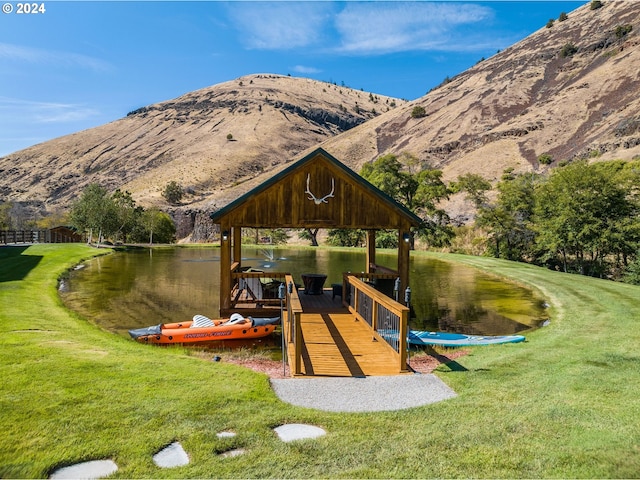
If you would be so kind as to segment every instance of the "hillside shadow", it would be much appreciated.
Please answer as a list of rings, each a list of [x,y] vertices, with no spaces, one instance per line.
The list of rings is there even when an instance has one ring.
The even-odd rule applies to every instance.
[[[0,282],[18,281],[22,280],[27,276],[29,272],[37,266],[43,257],[23,254],[30,246],[2,246],[0,249]]]

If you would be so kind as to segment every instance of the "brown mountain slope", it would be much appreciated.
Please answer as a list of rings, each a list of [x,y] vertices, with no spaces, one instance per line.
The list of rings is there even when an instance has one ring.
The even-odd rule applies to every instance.
[[[141,108],[114,122],[53,140],[19,151],[0,159],[0,198],[15,201],[41,200],[50,205],[67,205],[88,183],[97,182],[109,189],[128,189],[142,205],[161,204],[160,192],[169,181],[178,181],[190,194],[185,201],[195,203],[215,197],[221,192],[291,160],[302,151],[394,107],[402,101],[313,80],[275,75],[252,75],[186,94],[176,99]]]
[[[498,179],[504,168],[511,167],[518,171],[529,171],[543,168],[537,161],[540,154],[548,153],[556,162],[575,158],[628,159],[640,154],[640,1],[607,1],[602,9],[590,10],[590,3],[570,13],[565,21],[555,21],[551,28],[544,27],[515,45],[481,62],[419,99],[325,142],[322,147],[355,168],[386,153],[409,152],[443,170],[446,178],[450,180],[465,172],[480,173],[488,179]],[[422,106],[428,116],[421,118],[410,118],[414,106]],[[572,56],[562,56],[562,49],[569,43],[578,49]],[[624,35],[616,28],[631,24],[632,30]]]

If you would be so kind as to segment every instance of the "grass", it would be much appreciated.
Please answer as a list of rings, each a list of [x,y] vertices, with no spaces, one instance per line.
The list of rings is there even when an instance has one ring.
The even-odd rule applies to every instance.
[[[407,478],[424,477],[529,478],[640,478],[640,402],[636,393],[640,378],[640,288],[488,258],[429,254],[440,259],[468,264],[536,288],[551,305],[551,324],[530,334],[524,344],[479,347],[456,361],[456,368],[440,366],[436,373],[459,394],[457,398],[429,406],[396,412],[356,414],[329,413],[290,406],[276,399],[266,376],[228,363],[207,361],[179,348],[155,348],[141,345],[101,330],[63,308],[56,292],[57,279],[71,266],[100,252],[82,245],[37,245],[26,248],[0,247],[0,434],[0,477],[45,477],[58,467],[82,461],[111,458],[120,466],[115,478],[210,477],[241,478]],[[285,444],[278,440],[271,428],[292,422],[319,425],[329,433],[320,439]],[[190,455],[190,465],[166,470],[154,466],[151,455],[177,439]],[[222,459],[215,454],[234,448],[246,448],[246,455]],[[234,430],[238,437],[218,439],[217,431]]]

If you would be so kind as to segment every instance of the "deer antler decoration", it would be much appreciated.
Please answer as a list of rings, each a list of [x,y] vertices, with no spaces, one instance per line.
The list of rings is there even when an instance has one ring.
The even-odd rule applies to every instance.
[[[328,203],[328,198],[333,198],[335,189],[335,181],[333,177],[331,181],[332,185],[331,192],[327,195],[321,198],[317,198],[310,190],[310,174],[308,174],[305,193],[309,195],[308,199],[314,201],[315,205],[319,205],[322,203]]]

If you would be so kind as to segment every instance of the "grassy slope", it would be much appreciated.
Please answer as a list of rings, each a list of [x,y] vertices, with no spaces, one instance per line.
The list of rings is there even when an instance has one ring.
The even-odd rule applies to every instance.
[[[528,335],[527,343],[474,349],[470,355],[439,369],[438,375],[458,392],[458,398],[430,406],[397,412],[366,414],[335,414],[293,407],[279,401],[270,389],[267,377],[233,365],[199,360],[180,349],[164,349],[142,346],[102,331],[63,309],[56,293],[56,279],[69,266],[97,252],[82,245],[38,245],[15,257],[16,249],[0,248],[0,415],[0,477],[45,477],[54,467],[92,459],[112,458],[121,468],[115,476],[126,477],[534,477],[640,477],[640,402],[635,391],[640,379],[639,330],[636,323],[640,317],[640,288],[552,272],[534,267],[486,258],[436,255],[442,259],[465,263],[536,286],[552,305],[551,325]],[[271,427],[290,422],[310,423],[324,427],[329,435],[317,440],[285,444],[276,439]],[[167,470],[158,469],[151,460],[152,453],[178,439],[190,455],[191,465]],[[215,454],[233,447],[246,448],[247,455],[222,460]],[[239,433],[234,439],[218,439],[215,434],[229,428]]]

